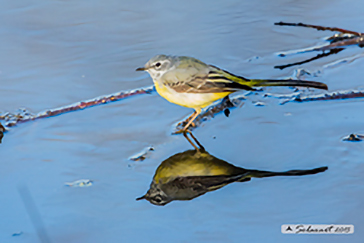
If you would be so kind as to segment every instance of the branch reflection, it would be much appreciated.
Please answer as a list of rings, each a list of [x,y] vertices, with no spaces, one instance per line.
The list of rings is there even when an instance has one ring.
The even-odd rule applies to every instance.
[[[311,28],[321,31],[326,31],[324,30],[340,32],[326,39],[330,44],[322,46],[314,47],[296,51],[290,51],[289,54],[296,54],[317,51],[322,51],[322,53],[314,57],[307,59],[303,61],[292,63],[284,65],[275,66],[274,68],[280,69],[284,69],[288,67],[299,65],[313,61],[330,55],[339,53],[347,47],[353,45],[357,45],[362,48],[364,46],[364,42],[363,33],[357,32],[335,27],[326,27],[317,25],[313,25],[300,23],[293,23],[279,22],[274,25],[287,26],[297,26]],[[281,53],[280,56],[286,56],[286,54]]]
[[[311,62],[312,61],[319,59],[323,57],[329,56],[333,54],[336,54],[345,49],[343,48],[334,48],[336,49],[332,49],[328,52],[324,52],[315,56],[315,57],[310,58],[303,61],[293,63],[282,65],[280,65],[274,66],[274,68],[283,70],[284,69],[288,67],[300,65]]]
[[[283,172],[277,172],[254,170],[246,169],[235,166],[227,162],[217,158],[206,151],[194,136],[190,133],[195,144],[188,138],[188,134],[184,134],[186,138],[195,149],[175,154],[164,161],[160,164],[156,171],[149,189],[144,196],[137,198],[137,200],[145,199],[155,205],[165,205],[174,200],[190,200],[209,192],[219,189],[233,182],[244,182],[249,181],[253,178],[260,178],[276,176],[297,176],[314,174],[322,172],[328,169],[328,167],[321,167],[309,170],[291,170]]]

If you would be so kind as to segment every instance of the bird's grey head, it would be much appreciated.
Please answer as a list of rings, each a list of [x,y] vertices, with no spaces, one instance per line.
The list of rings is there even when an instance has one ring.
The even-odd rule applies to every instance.
[[[163,190],[160,189],[158,185],[153,182],[150,187],[150,188],[147,193],[143,196],[136,199],[136,200],[140,200],[145,199],[154,205],[163,206],[167,204],[173,200],[165,194]]]
[[[157,55],[150,59],[145,65],[146,66],[136,69],[136,71],[147,71],[153,79],[154,80],[156,80],[160,78],[164,73],[173,69],[178,65],[178,57],[174,56],[162,55]]]

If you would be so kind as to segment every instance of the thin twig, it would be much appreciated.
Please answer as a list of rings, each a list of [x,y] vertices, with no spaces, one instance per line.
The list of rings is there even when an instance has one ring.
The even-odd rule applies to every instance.
[[[350,34],[357,36],[361,36],[364,35],[364,33],[357,32],[344,29],[335,27],[326,27],[317,25],[313,25],[300,23],[295,23],[277,22],[279,23],[275,23],[275,25],[286,26],[296,26],[312,28],[316,29],[320,31],[324,31],[328,30],[331,31],[335,31],[343,33]]]

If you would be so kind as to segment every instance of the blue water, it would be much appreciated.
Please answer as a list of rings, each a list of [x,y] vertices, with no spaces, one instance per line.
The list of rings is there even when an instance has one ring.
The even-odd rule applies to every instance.
[[[280,104],[276,98],[264,98],[261,93],[249,97],[242,107],[233,110],[229,118],[219,114],[195,130],[194,134],[212,155],[244,168],[277,171],[328,166],[328,172],[300,177],[278,177],[257,179],[244,183],[236,183],[186,202],[175,201],[162,208],[135,199],[145,193],[160,162],[172,155],[192,148],[182,136],[170,136],[174,124],[190,114],[191,110],[169,103],[153,92],[105,105],[18,125],[5,134],[0,150],[0,242],[40,242],[36,231],[18,191],[18,186],[27,186],[51,242],[300,242],[362,242],[364,235],[362,215],[364,200],[362,177],[364,172],[363,155],[364,143],[342,142],[341,138],[351,133],[364,133],[363,99],[357,99]],[[344,28],[363,32],[363,3],[357,0],[347,1],[227,1],[216,3],[209,1],[181,1],[172,3],[168,1],[39,1],[31,0],[3,1],[0,17],[0,53],[0,112],[14,112],[19,108],[26,108],[34,113],[114,92],[149,86],[152,82],[148,74],[133,71],[156,54],[189,55],[247,77],[291,78],[297,69],[303,68],[311,73],[321,71],[318,77],[307,75],[303,78],[327,83],[330,91],[363,88],[364,59],[360,58],[333,66],[329,64],[363,53],[363,49],[352,47],[337,54],[303,65],[279,70],[272,67],[301,60],[317,55],[313,52],[279,58],[278,53],[325,44],[324,39],[333,33],[295,27],[274,26],[274,21],[299,22]],[[282,235],[281,224],[353,224],[356,232],[351,235]],[[129,157],[149,147],[155,148],[144,161],[129,161]],[[95,183],[89,187],[67,187],[64,183],[88,178]],[[290,93],[292,88],[266,88],[267,92]],[[253,105],[252,100],[264,101],[265,106],[259,107]]]

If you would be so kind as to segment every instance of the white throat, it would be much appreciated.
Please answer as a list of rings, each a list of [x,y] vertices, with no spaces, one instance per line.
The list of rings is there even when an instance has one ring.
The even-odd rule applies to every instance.
[[[153,80],[155,82],[161,78],[165,73],[169,71],[170,70],[158,70],[158,71],[151,69],[152,70],[147,70],[148,74],[149,73]]]

